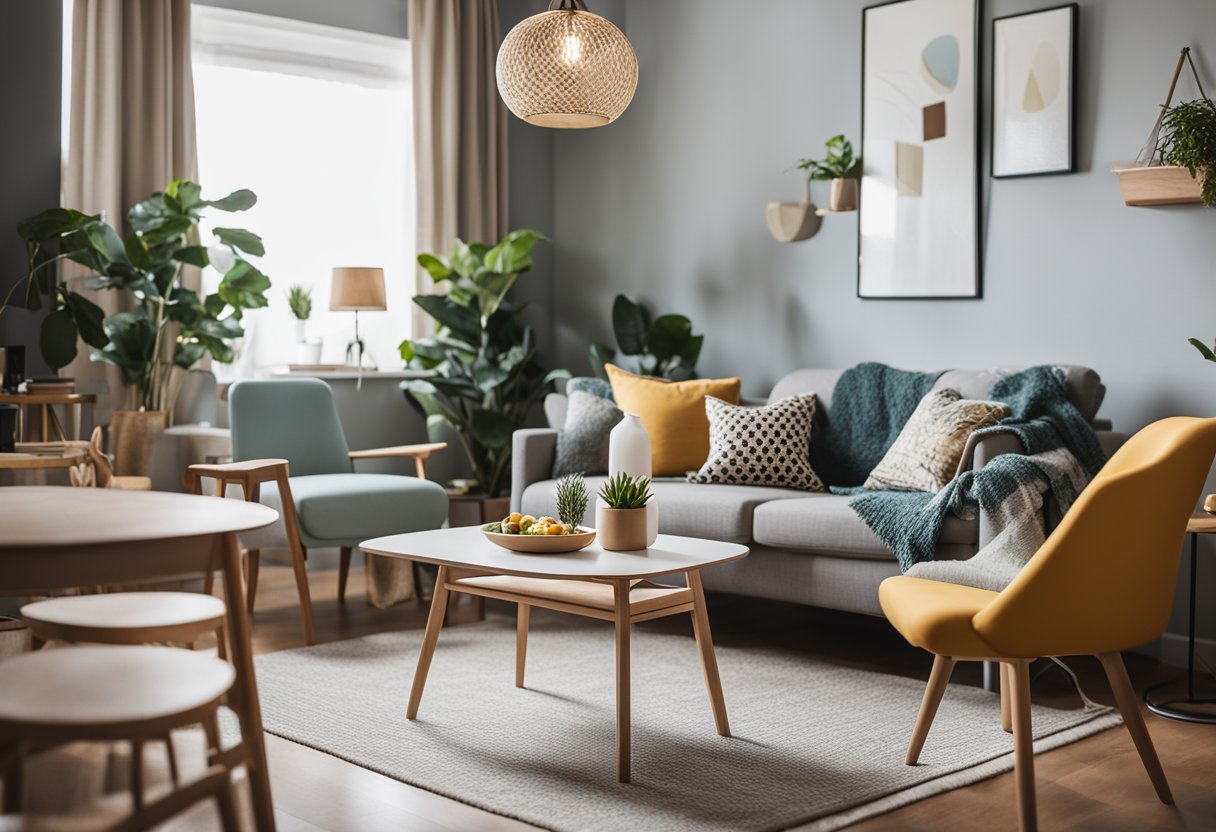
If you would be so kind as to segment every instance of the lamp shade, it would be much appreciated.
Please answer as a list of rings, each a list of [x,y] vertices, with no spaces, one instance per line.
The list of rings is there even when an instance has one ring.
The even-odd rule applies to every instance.
[[[561,128],[588,128],[606,125],[622,114],[632,100],[638,81],[638,62],[633,47],[623,33],[608,20],[586,11],[581,0],[554,0],[549,11],[524,19],[507,34],[497,56],[496,73],[500,94],[507,106],[517,116],[532,125]]]
[[[332,270],[330,306],[331,311],[381,311],[387,309],[384,275],[383,268],[367,267],[339,267]]]

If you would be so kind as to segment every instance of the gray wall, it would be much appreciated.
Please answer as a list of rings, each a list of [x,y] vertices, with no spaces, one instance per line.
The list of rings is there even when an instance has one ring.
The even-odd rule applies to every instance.
[[[6,114],[5,127],[0,133],[0,299],[5,298],[16,279],[26,271],[25,245],[15,233],[15,225],[23,218],[60,203],[62,3],[43,0],[8,0],[0,4],[0,31],[6,34],[0,56],[0,110]],[[27,372],[35,376],[48,373],[36,345],[41,314],[11,308],[0,315],[0,345],[27,344]]]
[[[816,238],[798,244],[778,245],[766,231],[764,211],[768,201],[800,198],[801,180],[788,167],[838,131],[860,141],[861,0],[771,0],[757,7],[728,0],[621,0],[594,8],[622,25],[638,51],[641,78],[632,107],[614,124],[598,130],[555,133],[554,230],[556,249],[557,358],[573,370],[585,370],[588,338],[610,341],[609,304],[621,290],[660,310],[687,313],[706,336],[701,373],[742,375],[745,394],[765,394],[780,375],[800,366],[846,366],[869,359],[917,369],[1066,362],[1096,367],[1110,388],[1102,413],[1128,432],[1164,415],[1216,413],[1216,368],[1202,361],[1185,338],[1214,338],[1216,213],[1194,207],[1124,208],[1109,162],[1133,157],[1150,128],[1181,45],[1193,45],[1202,72],[1216,87],[1216,42],[1196,38],[1216,33],[1216,4],[1206,0],[1081,0],[1078,126],[1080,171],[1072,175],[993,181],[985,178],[984,299],[964,301],[861,301],[856,296],[856,215],[829,216]],[[1049,5],[1040,0],[997,0],[983,4],[983,99],[987,99],[990,18]],[[1193,81],[1182,80],[1179,95],[1195,97]],[[1207,598],[1216,597],[1216,580],[1204,581]],[[826,203],[826,183],[817,183],[816,200]],[[1184,632],[1184,620],[1176,615],[1171,629]]]

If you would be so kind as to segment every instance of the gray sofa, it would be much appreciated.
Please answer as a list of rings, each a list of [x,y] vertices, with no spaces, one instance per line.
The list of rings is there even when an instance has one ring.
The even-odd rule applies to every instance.
[[[877,595],[879,582],[900,572],[895,556],[849,507],[846,496],[753,486],[690,484],[681,480],[658,480],[652,486],[660,507],[660,532],[749,544],[751,555],[740,561],[704,571],[703,580],[707,589],[881,616]],[[554,513],[552,469],[558,431],[554,427],[516,431],[513,442],[512,510],[538,515]],[[1097,373],[1085,367],[1062,365],[1070,400],[1094,427],[1109,454],[1127,438],[1110,430],[1110,423],[1096,418],[1106,391]],[[984,516],[972,522],[950,517],[944,525],[937,552],[937,558],[966,559],[992,537]],[[832,392],[842,369],[803,369],[790,373],[776,384],[766,401],[812,392],[818,395],[818,406],[830,412]],[[935,388],[955,388],[966,398],[988,399],[993,383],[1021,367],[984,370],[953,370],[942,374]],[[1022,451],[1020,441],[1008,432],[971,440],[959,470],[981,467],[998,454]],[[550,425],[560,425],[564,418],[563,397],[555,396],[545,404]],[[597,490],[604,477],[588,477],[590,489]],[[584,522],[593,523],[593,507]]]

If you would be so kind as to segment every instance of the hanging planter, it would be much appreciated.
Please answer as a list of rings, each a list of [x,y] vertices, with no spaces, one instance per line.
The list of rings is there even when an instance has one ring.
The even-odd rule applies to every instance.
[[[1125,205],[1138,206],[1203,203],[1209,206],[1216,205],[1216,180],[1212,180],[1212,172],[1216,166],[1216,105],[1207,97],[1188,49],[1182,49],[1163,105],[1148,138],[1134,161],[1114,163],[1110,168],[1118,177]],[[1200,95],[1199,99],[1170,106],[1184,63],[1189,65]]]

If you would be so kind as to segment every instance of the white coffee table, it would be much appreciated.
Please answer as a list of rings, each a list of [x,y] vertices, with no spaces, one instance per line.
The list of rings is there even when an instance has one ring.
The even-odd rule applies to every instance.
[[[407,719],[415,719],[443,620],[449,593],[456,592],[515,602],[518,606],[517,629],[516,685],[522,688],[530,608],[534,606],[614,622],[616,631],[617,771],[620,782],[630,781],[630,628],[633,623],[690,612],[717,732],[729,737],[729,727],[700,577],[700,569],[747,557],[748,548],[739,544],[663,535],[647,551],[609,552],[594,544],[576,553],[546,555],[514,553],[487,541],[476,526],[420,532],[377,538],[361,544],[363,552],[436,564],[440,568],[406,714]],[[661,585],[650,579],[677,573],[685,575],[687,587]]]

